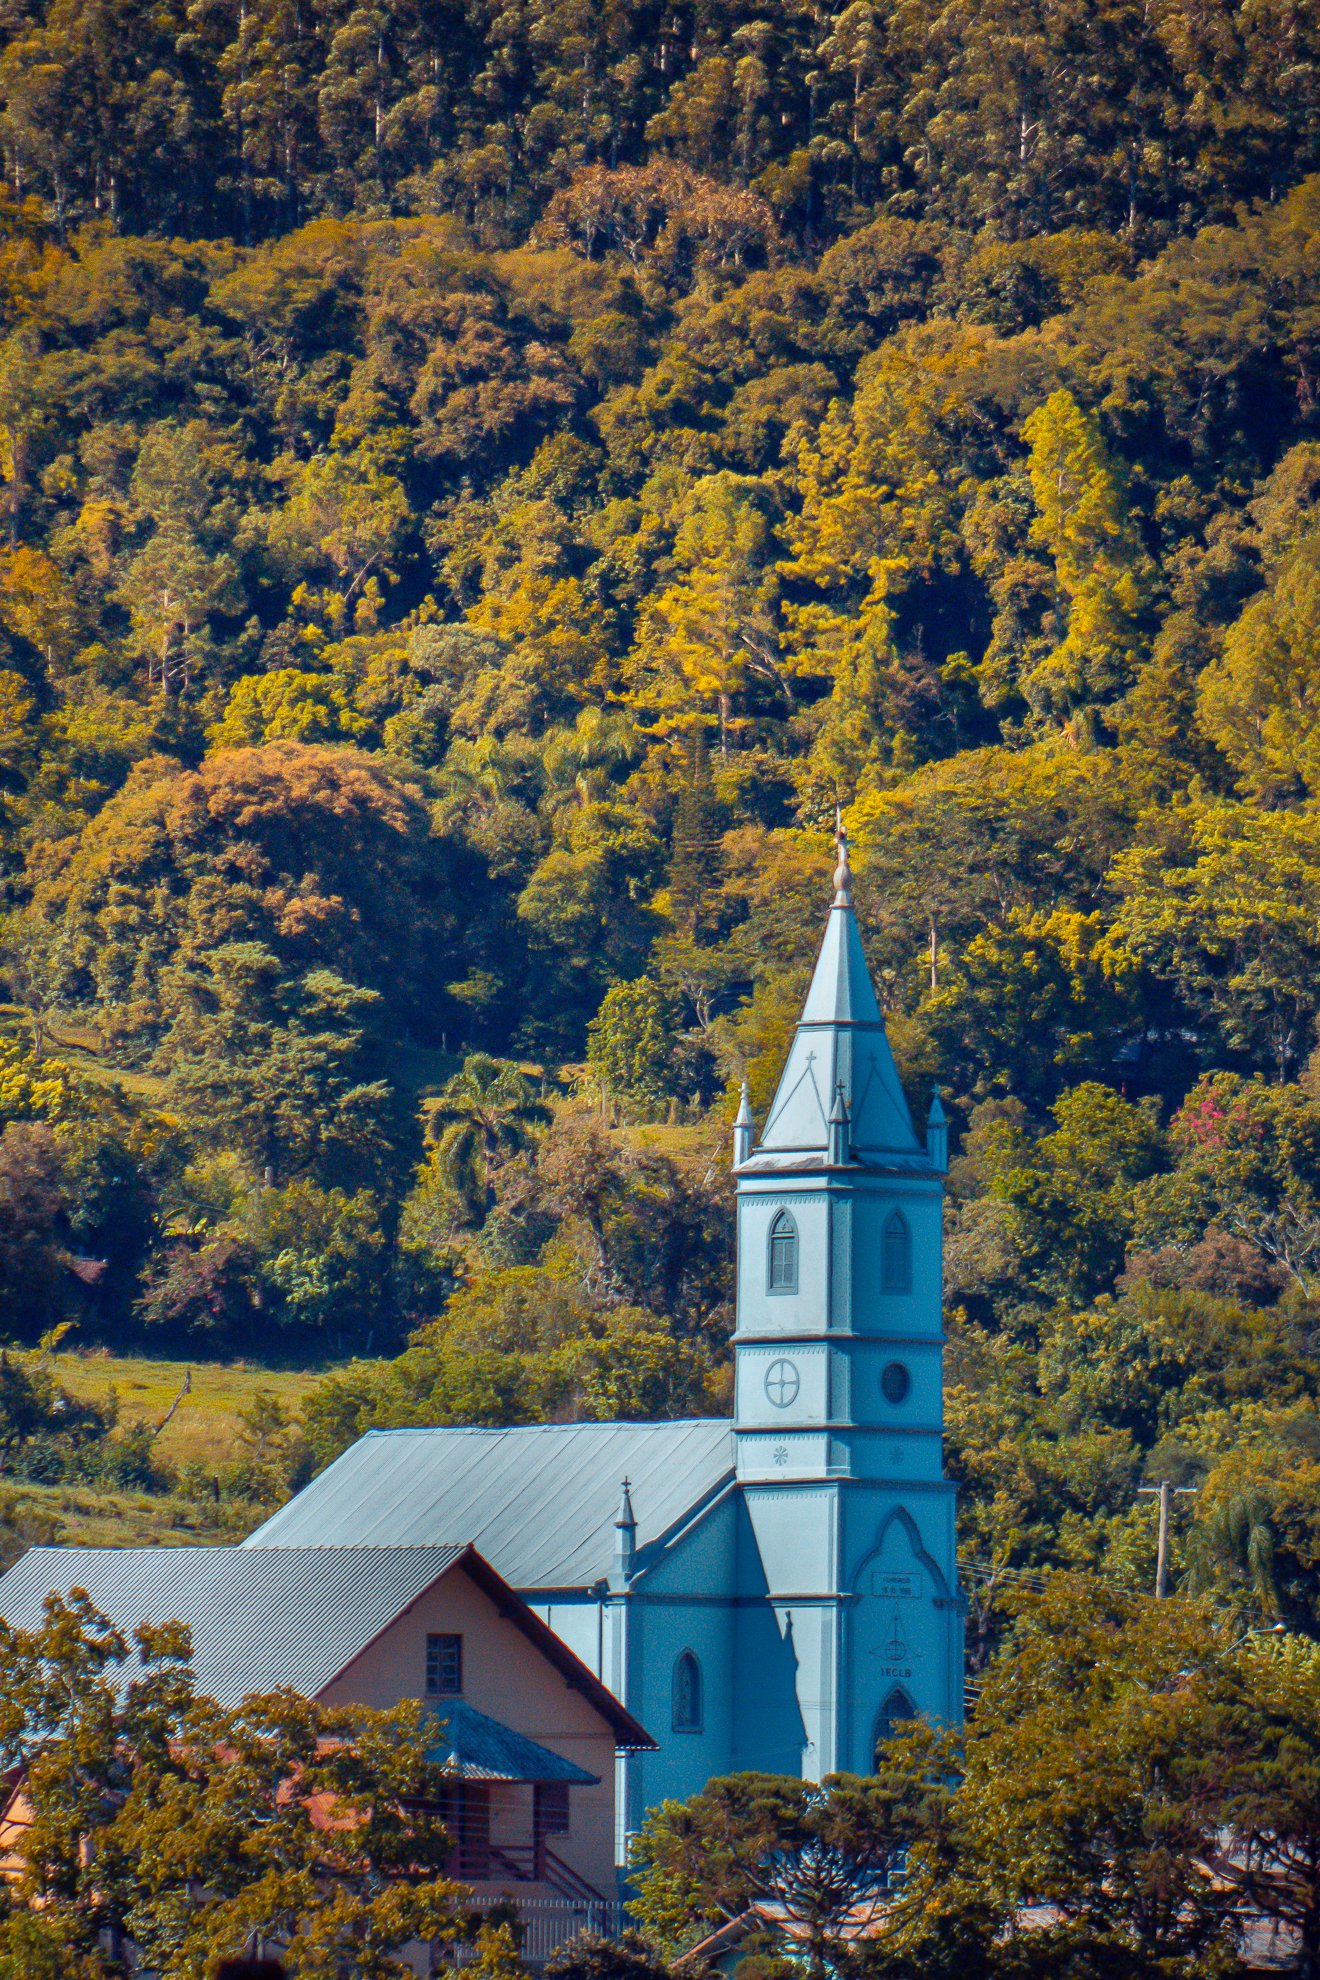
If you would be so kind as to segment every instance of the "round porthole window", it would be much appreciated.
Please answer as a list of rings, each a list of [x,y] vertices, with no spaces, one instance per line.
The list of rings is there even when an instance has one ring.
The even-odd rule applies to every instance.
[[[770,1364],[764,1379],[764,1387],[767,1398],[774,1407],[781,1409],[789,1407],[796,1401],[800,1387],[800,1379],[795,1363],[786,1359],[778,1359]]]
[[[882,1372],[880,1384],[884,1398],[891,1404],[900,1404],[907,1398],[911,1387],[911,1377],[908,1368],[900,1362],[895,1361],[888,1364]]]

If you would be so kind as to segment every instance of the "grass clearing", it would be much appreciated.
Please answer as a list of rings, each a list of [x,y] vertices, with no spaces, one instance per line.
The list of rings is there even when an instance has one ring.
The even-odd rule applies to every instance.
[[[47,1358],[52,1375],[66,1389],[77,1396],[103,1403],[113,1389],[119,1400],[121,1427],[138,1422],[161,1423],[191,1374],[191,1386],[156,1442],[155,1451],[175,1465],[197,1462],[214,1475],[238,1457],[241,1419],[261,1390],[273,1394],[291,1415],[327,1369],[268,1369],[243,1361],[225,1363],[111,1355],[96,1349],[56,1353]],[[190,1498],[180,1493],[148,1494],[122,1488],[72,1484],[44,1485],[18,1480],[0,1482],[0,1555],[7,1560],[35,1542],[91,1546],[233,1544],[242,1538],[272,1510],[241,1499]]]
[[[55,1379],[75,1396],[102,1403],[113,1389],[118,1397],[122,1425],[146,1420],[154,1426],[162,1421],[191,1373],[191,1385],[155,1446],[160,1455],[176,1465],[196,1461],[208,1466],[227,1464],[237,1455],[241,1419],[261,1390],[270,1393],[292,1414],[327,1370],[273,1370],[242,1361],[224,1363],[118,1356],[94,1350],[53,1353],[48,1360]]]
[[[65,1484],[49,1486],[19,1481],[5,1486],[0,1505],[4,1525],[14,1537],[4,1551],[7,1558],[15,1558],[30,1544],[111,1547],[235,1544],[266,1517],[268,1510],[247,1502],[224,1502],[215,1506],[174,1495],[154,1495]]]

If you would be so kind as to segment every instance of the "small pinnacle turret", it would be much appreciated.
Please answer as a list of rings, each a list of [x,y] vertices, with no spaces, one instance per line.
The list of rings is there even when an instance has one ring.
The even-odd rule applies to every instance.
[[[631,1498],[630,1480],[626,1477],[622,1480],[620,1505],[615,1524],[615,1545],[613,1583],[619,1587],[624,1586],[632,1574],[636,1547],[636,1519]]]
[[[927,1121],[927,1148],[932,1168],[939,1174],[946,1174],[948,1166],[948,1130],[946,1117],[941,1102],[939,1089],[936,1085],[932,1090],[932,1096]]]
[[[851,1158],[849,1143],[849,1112],[842,1083],[836,1083],[834,1102],[829,1119],[829,1159],[831,1166],[838,1167],[846,1166]]]
[[[741,1086],[741,1095],[739,1111],[734,1124],[734,1142],[733,1165],[735,1170],[751,1156],[755,1126],[751,1107],[748,1081],[744,1079]]]

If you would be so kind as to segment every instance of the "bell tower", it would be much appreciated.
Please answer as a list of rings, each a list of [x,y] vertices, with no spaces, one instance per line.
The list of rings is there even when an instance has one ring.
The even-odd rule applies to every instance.
[[[870,1770],[876,1740],[907,1715],[956,1724],[962,1711],[962,1609],[956,1577],[953,1490],[942,1469],[942,1199],[948,1133],[937,1095],[931,1103],[924,1146],[914,1131],[856,926],[846,837],[840,829],[834,897],[817,965],[774,1100],[758,1142],[746,1093],[734,1135],[738,1236],[735,1423],[738,1472],[751,1540],[741,1593],[763,1595],[773,1609],[779,1641],[791,1645],[803,1774]],[[769,1728],[747,1707],[737,1764],[763,1767]],[[753,1625],[748,1623],[738,1678],[754,1687]]]

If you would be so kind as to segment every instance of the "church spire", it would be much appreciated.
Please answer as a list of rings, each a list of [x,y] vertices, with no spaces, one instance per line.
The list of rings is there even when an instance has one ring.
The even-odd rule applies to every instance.
[[[833,899],[818,960],[781,1080],[754,1159],[796,1157],[828,1161],[838,1135],[830,1120],[840,1088],[847,1118],[852,1161],[921,1159],[921,1151],[897,1074],[855,917],[848,839],[840,818],[836,832],[837,861],[833,876]]]
[[[837,861],[833,877],[834,898],[801,1023],[860,1023],[881,1025],[882,1020],[857,927],[852,898],[852,876],[847,835],[840,820],[836,833]]]

